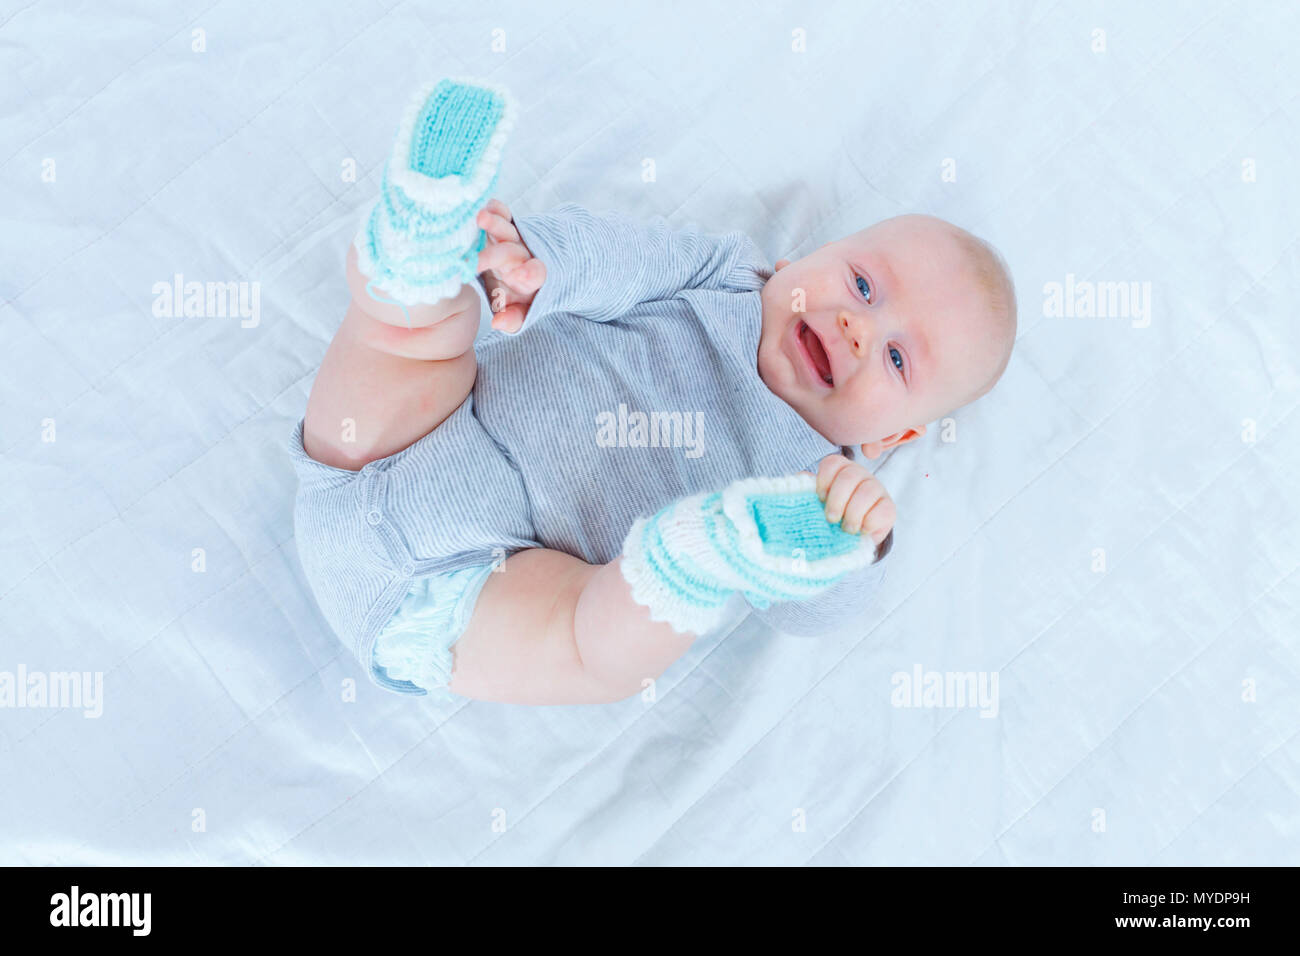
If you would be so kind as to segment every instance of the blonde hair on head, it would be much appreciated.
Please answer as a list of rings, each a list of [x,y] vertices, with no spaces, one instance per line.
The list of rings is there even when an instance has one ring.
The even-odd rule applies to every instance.
[[[1008,364],[1016,337],[1018,321],[1015,289],[1009,268],[1003,256],[990,243],[962,228],[949,223],[954,237],[967,256],[971,264],[980,289],[984,293],[1000,348],[999,361],[991,376],[966,402],[973,401],[990,391],[1001,377]]]

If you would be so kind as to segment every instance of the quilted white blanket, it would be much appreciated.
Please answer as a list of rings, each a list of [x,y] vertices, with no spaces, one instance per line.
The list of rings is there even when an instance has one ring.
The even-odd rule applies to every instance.
[[[0,569],[0,863],[364,863],[1179,864],[1300,862],[1300,499],[1300,324],[1296,323],[1300,74],[1295,6],[1228,2],[919,4],[500,4],[184,2],[0,2]],[[646,698],[593,709],[421,703],[373,690],[327,630],[300,575],[289,508],[295,483],[283,448],[347,298],[341,264],[361,206],[373,196],[400,106],[421,78],[476,74],[511,87],[522,105],[499,194],[519,211],[567,200],[750,233],[775,260],[904,211],[932,211],[991,239],[1011,261],[1021,301],[1020,344],[1001,386],[880,468],[901,512],[892,566],[874,616],[852,631],[811,640],[767,633],[751,620],[693,649]]]

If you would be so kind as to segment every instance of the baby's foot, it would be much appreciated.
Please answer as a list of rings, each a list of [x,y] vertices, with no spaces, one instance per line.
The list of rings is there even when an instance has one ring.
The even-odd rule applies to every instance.
[[[406,111],[383,176],[380,196],[366,212],[354,242],[359,272],[366,278],[365,291],[375,301],[402,307],[435,303],[453,296],[476,276],[479,255],[486,238],[476,219],[496,184],[504,144],[514,123],[514,102],[504,89],[472,80],[444,80],[421,88]]]
[[[828,521],[814,475],[802,473],[778,478],[756,478],[737,481],[720,492],[691,496],[673,503],[650,518],[636,521],[625,540],[621,569],[636,602],[649,608],[651,620],[668,622],[676,631],[701,634],[721,622],[729,596],[739,591],[753,607],[764,608],[775,602],[808,599],[829,587],[846,574],[874,562],[877,547],[871,536],[851,533]]]

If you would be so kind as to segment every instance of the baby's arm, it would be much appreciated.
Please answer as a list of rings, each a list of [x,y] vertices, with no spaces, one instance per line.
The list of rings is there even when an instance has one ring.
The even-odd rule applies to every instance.
[[[550,312],[563,312],[600,322],[623,318],[640,303],[669,298],[686,289],[757,291],[764,281],[757,270],[768,269],[756,245],[740,230],[717,235],[704,232],[693,224],[674,229],[661,215],[643,221],[614,211],[595,213],[576,203],[566,202],[547,212],[517,216],[512,220],[523,245],[539,265],[536,273],[546,280],[528,310],[530,325]]]

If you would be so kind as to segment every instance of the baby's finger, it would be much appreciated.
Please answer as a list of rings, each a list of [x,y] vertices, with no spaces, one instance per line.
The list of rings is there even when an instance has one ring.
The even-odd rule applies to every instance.
[[[838,473],[828,489],[825,501],[825,512],[826,520],[833,524],[838,524],[844,516],[845,507],[858,485],[858,479],[851,468]]]
[[[878,499],[868,512],[863,521],[862,532],[870,535],[878,546],[885,538],[893,527],[896,520],[896,509],[892,500],[887,495]]]
[[[492,211],[486,207],[477,213],[476,224],[490,236],[500,242],[510,242],[523,243],[518,231],[509,218]]]
[[[496,198],[489,199],[484,208],[495,213],[508,221],[513,222],[513,216],[506,204],[502,201]]]
[[[817,494],[822,501],[826,500],[827,493],[836,475],[851,464],[843,455],[834,455],[823,458],[819,464],[817,476]]]
[[[494,330],[510,334],[517,332],[522,327],[525,314],[523,308],[517,305],[510,305],[498,312],[493,314],[491,325]]]
[[[862,530],[865,517],[873,505],[878,501],[880,496],[877,489],[869,482],[858,483],[845,506],[843,517],[840,524],[843,531],[852,534],[857,534]]]
[[[527,251],[520,243],[508,242],[489,242],[478,254],[476,269],[479,274],[492,269],[505,282],[505,274],[529,260]]]
[[[502,276],[503,280],[515,291],[522,295],[528,296],[539,290],[544,283],[547,275],[545,264],[536,258],[530,258]]]

